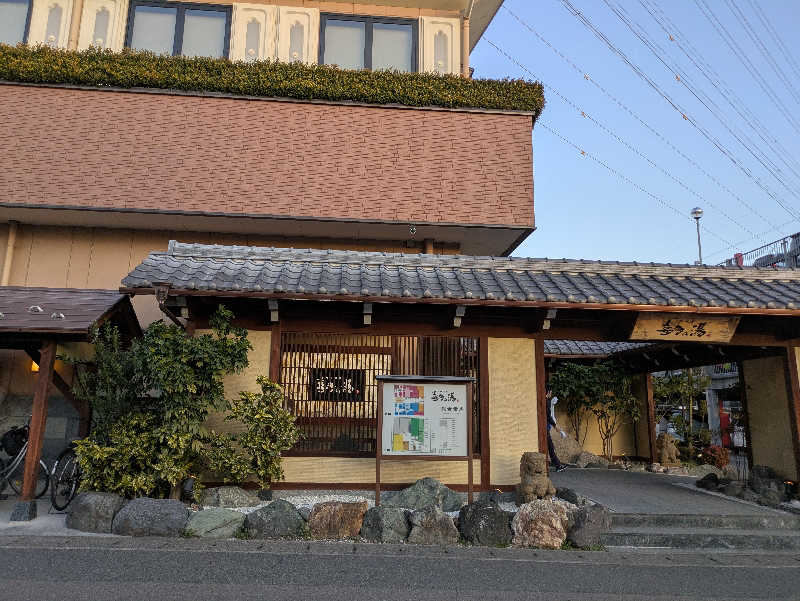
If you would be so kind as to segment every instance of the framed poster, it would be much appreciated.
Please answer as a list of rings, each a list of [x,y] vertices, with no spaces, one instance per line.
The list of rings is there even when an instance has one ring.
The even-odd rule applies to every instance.
[[[376,505],[380,498],[380,464],[382,459],[462,460],[468,462],[468,491],[470,499],[472,495],[472,377],[441,377],[378,375],[379,393],[376,464]]]

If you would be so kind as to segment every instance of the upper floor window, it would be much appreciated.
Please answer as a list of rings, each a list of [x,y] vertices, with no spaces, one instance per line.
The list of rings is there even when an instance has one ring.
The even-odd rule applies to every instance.
[[[417,71],[417,21],[408,19],[354,16],[322,13],[321,17],[319,53],[320,64],[336,65],[345,69],[392,69],[400,71]]]
[[[190,57],[199,56],[219,58],[228,56],[231,16],[231,7],[206,4],[196,4],[147,0],[133,0],[130,4],[126,44],[131,49],[152,51],[157,54],[181,55]]]
[[[32,4],[32,0],[0,0],[0,43],[12,45],[27,41],[27,37]]]

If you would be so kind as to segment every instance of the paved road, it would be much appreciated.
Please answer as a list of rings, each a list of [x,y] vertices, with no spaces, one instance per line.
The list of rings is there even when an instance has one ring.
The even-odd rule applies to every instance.
[[[556,486],[570,488],[608,507],[614,512],[624,513],[736,515],[773,514],[776,510],[742,502],[721,496],[710,495],[697,490],[675,486],[675,482],[694,486],[695,478],[619,470],[593,469],[570,469],[549,475]]]
[[[217,543],[195,540],[7,536],[0,539],[0,599],[17,601],[82,600],[211,600],[215,599],[303,601],[353,600],[376,601],[468,601],[505,600],[672,601],[694,599],[797,599],[800,580],[800,554],[752,555],[748,554],[620,553],[471,548],[440,548],[366,544],[244,541],[221,541]]]

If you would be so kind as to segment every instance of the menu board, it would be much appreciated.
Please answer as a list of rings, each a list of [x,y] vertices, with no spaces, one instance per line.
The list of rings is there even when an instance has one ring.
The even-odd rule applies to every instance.
[[[468,421],[467,384],[457,383],[438,383],[434,382],[414,383],[383,381],[383,393],[381,451],[382,455],[467,457],[467,435]]]

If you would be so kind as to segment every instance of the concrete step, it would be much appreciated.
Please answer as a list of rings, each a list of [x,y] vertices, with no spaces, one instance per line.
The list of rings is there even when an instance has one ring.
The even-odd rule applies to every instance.
[[[800,530],[800,515],[764,512],[760,514],[746,515],[703,515],[681,514],[640,514],[616,513],[612,514],[613,529],[642,527],[651,528],[708,528],[730,530],[757,530],[761,529],[778,530]]]
[[[653,547],[687,549],[737,549],[789,551],[800,550],[800,531],[792,529],[743,529],[739,530],[720,528],[631,527],[615,527],[603,537],[603,544],[607,547]]]

